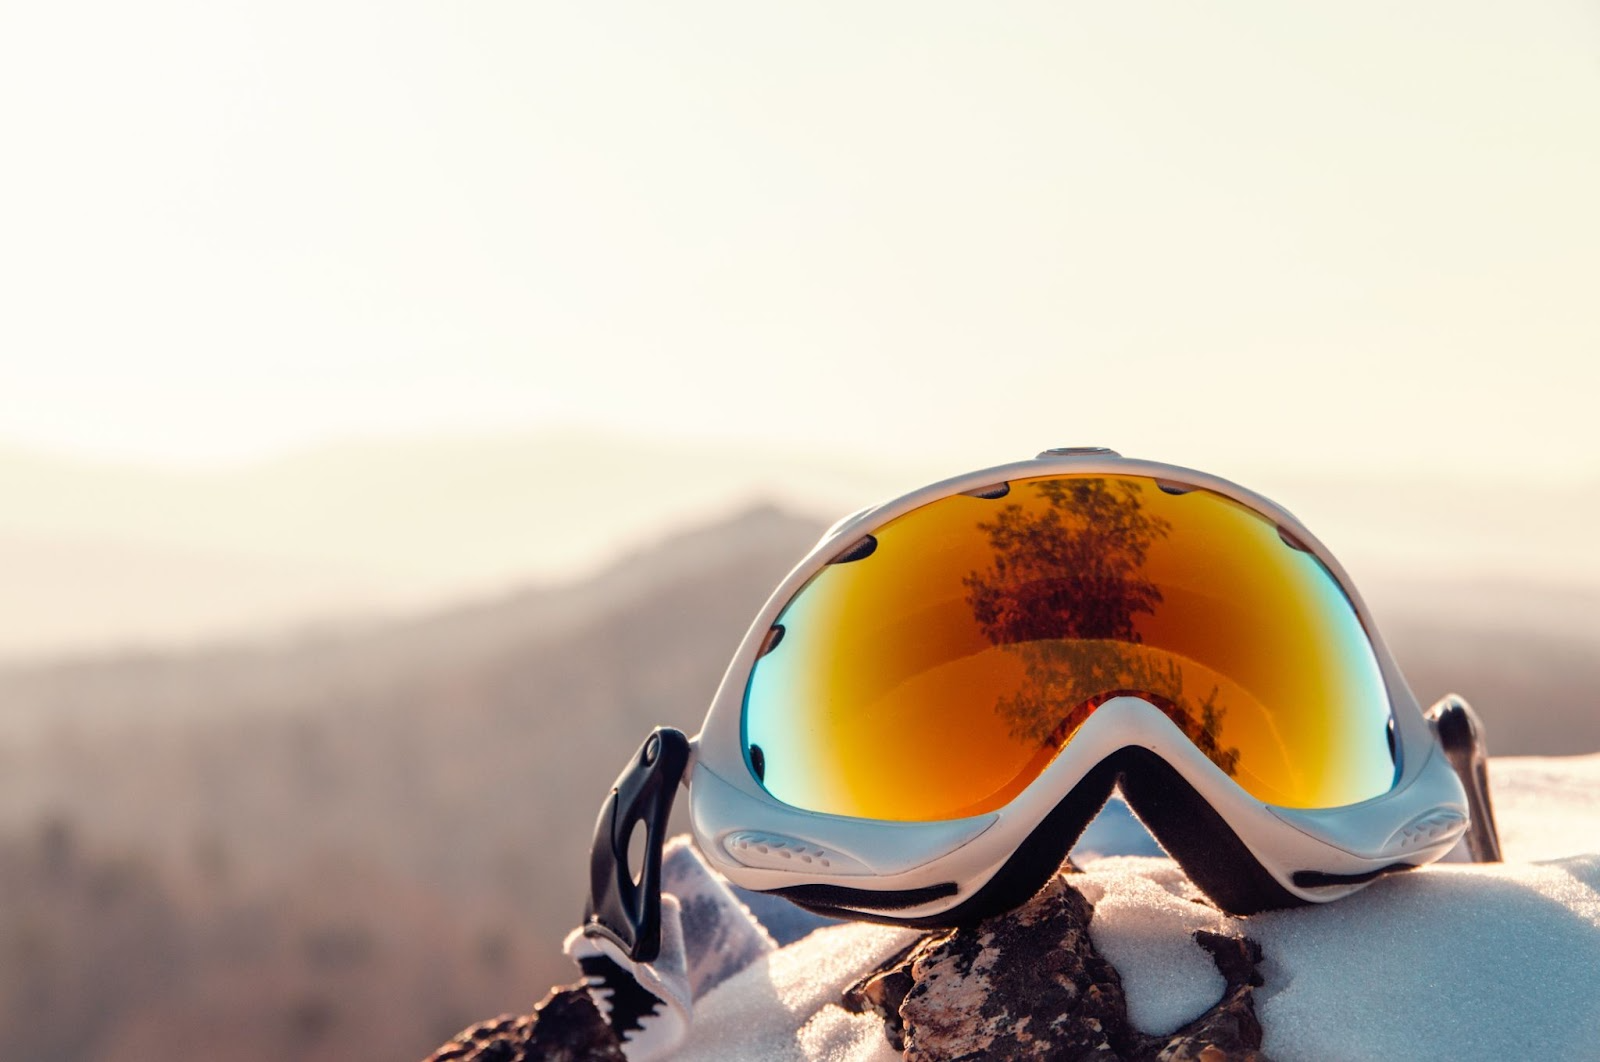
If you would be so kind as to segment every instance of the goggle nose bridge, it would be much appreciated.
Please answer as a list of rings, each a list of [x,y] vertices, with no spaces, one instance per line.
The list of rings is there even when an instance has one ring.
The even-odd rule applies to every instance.
[[[946,912],[920,918],[872,911],[877,900],[872,891],[829,885],[794,886],[773,891],[806,908],[825,915],[923,928],[938,928],[970,924],[1020,906],[1063,866],[1071,849],[1117,788],[1135,815],[1203,892],[1223,909],[1239,916],[1308,903],[1285,888],[1256,858],[1229,825],[1176,768],[1152,749],[1139,745],[1125,745],[1103,756],[1044,816],[993,877],[968,898]]]

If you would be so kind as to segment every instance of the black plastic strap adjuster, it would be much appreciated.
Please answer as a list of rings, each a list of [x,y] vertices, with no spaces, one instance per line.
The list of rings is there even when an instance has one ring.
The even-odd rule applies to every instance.
[[[1470,824],[1465,840],[1472,861],[1482,863],[1503,861],[1489,790],[1486,742],[1480,720],[1468,703],[1457,695],[1451,694],[1440,700],[1426,714],[1438,738],[1442,751],[1461,782],[1467,796]]]
[[[671,808],[689,759],[689,739],[677,729],[663,727],[655,730],[614,784],[597,820],[591,854],[591,885],[582,932],[612,940],[637,962],[652,962],[660,951],[661,862]],[[640,875],[636,882],[629,869],[628,850],[634,830],[643,823],[646,847]]]

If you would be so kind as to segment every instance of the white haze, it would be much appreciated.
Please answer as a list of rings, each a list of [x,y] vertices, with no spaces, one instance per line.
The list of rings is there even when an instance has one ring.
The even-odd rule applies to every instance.
[[[968,465],[1085,437],[1222,471],[1252,456],[1341,475],[1448,478],[1476,469],[1549,481],[1600,474],[1592,405],[1600,383],[1600,73],[1596,8],[1584,0],[1305,4],[1169,0],[765,5],[712,0],[586,5],[408,0],[152,1],[0,5],[0,438],[72,452],[210,466],[357,435],[425,436],[564,426],[669,438]]]
[[[856,508],[962,470],[941,459],[892,461],[811,456],[795,451],[563,433],[351,445],[310,451],[276,461],[199,471],[151,470],[0,451],[0,658],[176,646],[287,633],[312,626],[420,612],[535,585],[572,582],[678,528],[714,522],[754,505],[773,503],[823,525]],[[1380,615],[1399,612],[1528,623],[1584,622],[1600,581],[1587,530],[1600,520],[1600,484],[1367,477],[1311,478],[1262,461],[1259,467],[1217,469],[1274,498],[1298,514],[1344,561]],[[1028,455],[990,453],[975,464]]]

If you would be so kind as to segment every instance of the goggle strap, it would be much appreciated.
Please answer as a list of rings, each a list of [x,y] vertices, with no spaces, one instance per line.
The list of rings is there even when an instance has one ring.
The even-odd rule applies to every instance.
[[[1497,827],[1489,794],[1486,742],[1481,721],[1469,704],[1457,694],[1449,694],[1430,708],[1426,715],[1436,734],[1442,750],[1464,789],[1467,798],[1470,823],[1464,839],[1473,863],[1502,862],[1502,856]]]
[[[590,892],[584,912],[583,934],[608,938],[636,962],[649,963],[659,955],[661,938],[661,863],[671,809],[690,756],[689,740],[680,730],[664,727],[656,729],[617,779],[600,811],[591,848]],[[645,831],[645,851],[637,881],[629,867],[629,844],[641,823]]]

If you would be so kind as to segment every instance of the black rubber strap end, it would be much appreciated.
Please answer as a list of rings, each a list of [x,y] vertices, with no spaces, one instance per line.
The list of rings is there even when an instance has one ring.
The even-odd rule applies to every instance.
[[[672,805],[689,760],[689,739],[679,730],[664,727],[656,729],[615,782],[597,820],[591,854],[590,894],[586,905],[583,930],[586,935],[603,937],[617,944],[636,962],[651,962],[658,956],[660,948],[661,861]],[[629,869],[628,849],[635,829],[642,825],[645,831],[645,854],[637,881]]]

